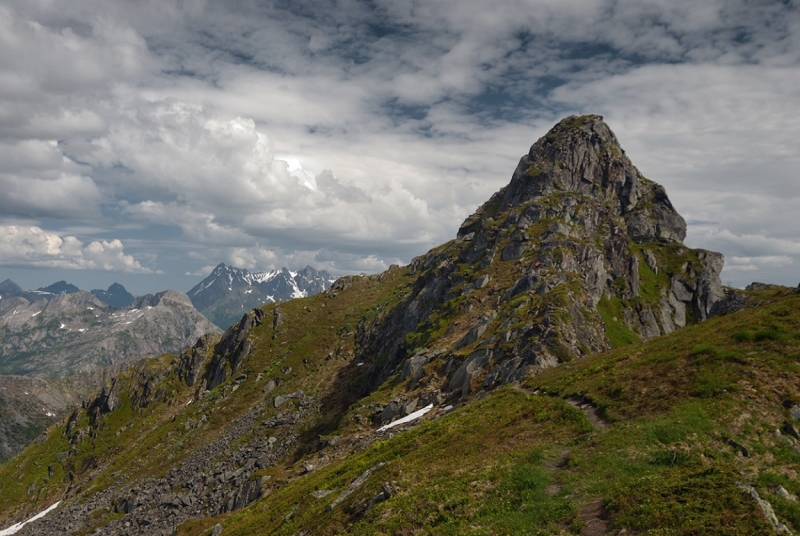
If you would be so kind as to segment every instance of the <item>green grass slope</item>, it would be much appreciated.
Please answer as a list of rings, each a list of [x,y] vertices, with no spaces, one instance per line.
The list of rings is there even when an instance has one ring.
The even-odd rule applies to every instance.
[[[170,354],[141,361],[134,367],[117,375],[119,402],[111,412],[93,419],[88,409],[81,410],[51,428],[15,458],[0,465],[0,519],[19,521],[64,497],[80,502],[99,494],[134,486],[162,476],[223,435],[231,423],[250,415],[249,423],[219,457],[259,434],[266,433],[260,423],[295,406],[294,400],[279,408],[261,402],[301,390],[320,401],[311,415],[296,426],[304,438],[316,438],[337,428],[342,415],[368,384],[369,369],[353,362],[355,333],[405,296],[413,279],[408,276],[408,271],[396,269],[379,278],[355,277],[347,290],[266,307],[269,312],[281,315],[279,325],[267,322],[248,333],[255,346],[235,376],[197,400],[198,386],[188,387],[178,376],[180,357]],[[75,532],[83,535],[121,516],[112,510],[99,509],[92,513],[93,526]],[[292,465],[313,442],[303,440],[289,452],[283,465]],[[280,384],[266,396],[264,389],[271,377]],[[244,374],[248,381],[235,381]]]
[[[478,389],[449,412],[439,405],[419,422],[384,433],[376,432],[370,416],[387,402],[415,389],[398,371],[375,385],[385,354],[376,353],[371,362],[358,362],[357,334],[390,317],[393,306],[409,298],[416,281],[407,268],[396,268],[381,276],[354,278],[347,289],[265,308],[268,320],[247,334],[255,346],[233,376],[199,398],[197,386],[188,387],[178,374],[181,357],[169,355],[146,360],[118,376],[120,398],[112,412],[98,416],[85,409],[51,429],[18,456],[0,465],[0,519],[19,521],[60,499],[86,507],[85,523],[74,534],[90,534],[126,517],[114,508],[125,492],[164,476],[217,440],[224,444],[211,461],[222,462],[257,438],[298,438],[276,462],[253,473],[252,478],[267,477],[259,500],[240,510],[188,520],[177,527],[177,534],[207,535],[218,522],[228,534],[613,534],[625,529],[628,534],[769,534],[774,529],[743,485],[752,486],[791,531],[800,530],[798,469],[800,458],[791,410],[800,404],[800,294],[782,288],[752,295],[758,306],[687,327],[670,335],[563,364],[519,383],[488,391]],[[296,410],[301,417],[293,428],[269,428],[262,424]],[[422,325],[410,337],[424,333],[430,344],[454,336]],[[302,390],[313,404],[290,398],[278,408],[271,400]],[[441,376],[444,364],[436,360],[426,365],[427,382]],[[276,388],[264,394],[269,379],[280,379]]]
[[[794,532],[800,530],[800,505],[782,492],[800,496],[800,452],[785,423],[800,425],[789,413],[800,401],[800,294],[778,290],[759,294],[761,306],[704,322],[642,344],[575,361],[526,380],[522,385],[504,387],[447,414],[439,414],[408,430],[384,437],[369,447],[307,475],[296,477],[244,510],[216,518],[191,521],[180,527],[179,534],[203,534],[218,522],[227,534],[614,534],[625,528],[627,534],[767,534],[774,531],[754,500],[740,485],[750,485],[773,507],[778,519]],[[374,467],[365,482],[333,508],[329,507],[358,477]],[[393,495],[365,510],[386,483]]]

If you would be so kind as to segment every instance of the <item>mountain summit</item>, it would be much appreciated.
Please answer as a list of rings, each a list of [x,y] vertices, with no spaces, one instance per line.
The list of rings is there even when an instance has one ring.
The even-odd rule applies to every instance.
[[[527,206],[552,194],[569,193],[606,205],[610,212],[624,217],[628,236],[639,244],[655,240],[682,243],[686,233],[686,223],[671,204],[663,187],[643,177],[626,156],[617,139],[600,115],[572,116],[561,121],[545,136],[536,142],[521,159],[509,185],[500,190],[480,209],[468,219],[459,231],[460,238],[477,222],[513,208]],[[527,220],[537,217],[534,213],[527,213]],[[589,228],[585,234],[594,232],[595,228]]]
[[[418,293],[405,310],[403,326],[420,326],[410,338],[398,330],[396,344],[410,343],[411,349],[428,346],[446,323],[451,325],[440,345],[474,349],[449,387],[461,382],[467,393],[471,376],[488,367],[496,372],[490,375],[489,384],[547,368],[565,361],[670,332],[691,322],[708,318],[725,298],[718,276],[723,264],[722,254],[683,246],[686,223],[674,209],[663,187],[645,178],[627,158],[616,137],[599,115],[564,118],[522,157],[509,184],[495,194],[460,226],[457,240],[412,261],[411,271],[422,272],[417,281]],[[446,315],[433,313],[442,303],[449,304]],[[472,294],[489,294],[476,302]]]

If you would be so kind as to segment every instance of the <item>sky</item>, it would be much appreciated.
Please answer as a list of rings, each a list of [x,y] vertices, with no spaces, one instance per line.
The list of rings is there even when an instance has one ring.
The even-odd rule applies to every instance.
[[[64,279],[86,289],[105,288],[117,280],[136,295],[170,288],[186,292],[220,262],[253,270],[313,266],[336,275],[380,272],[392,264],[401,264],[454,237],[461,222],[508,181],[520,157],[561,118],[573,114],[602,114],[642,174],[664,185],[674,205],[688,222],[687,244],[724,253],[723,283],[741,287],[752,281],[797,285],[800,280],[800,145],[800,12],[795,0],[605,0],[267,1],[217,2],[198,0],[0,0],[0,280],[8,278],[29,289]]]

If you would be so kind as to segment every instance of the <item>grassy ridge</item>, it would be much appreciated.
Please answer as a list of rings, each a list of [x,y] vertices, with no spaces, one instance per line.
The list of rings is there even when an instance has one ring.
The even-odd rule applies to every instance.
[[[737,484],[750,484],[772,504],[781,522],[800,531],[800,506],[777,495],[778,485],[799,496],[800,453],[774,432],[790,419],[789,408],[800,403],[800,295],[772,290],[758,294],[759,307],[700,323],[642,344],[632,340],[618,350],[570,362],[514,385],[483,394],[447,414],[440,410],[417,427],[377,439],[366,422],[372,409],[408,389],[396,373],[364,398],[372,361],[360,366],[353,360],[358,328],[379,320],[409,295],[415,279],[402,268],[378,278],[356,278],[348,290],[270,306],[264,324],[251,330],[254,348],[235,375],[247,375],[245,382],[229,381],[189,405],[196,393],[174,374],[177,357],[168,355],[145,361],[137,373],[153,373],[165,397],[139,409],[131,395],[141,389],[134,370],[119,376],[126,388],[119,406],[81,441],[71,445],[61,426],[0,468],[0,512],[34,511],[55,501],[70,485],[86,496],[121,481],[133,482],[165,473],[266,398],[262,389],[270,377],[282,380],[270,396],[301,390],[320,399],[319,413],[299,426],[303,444],[278,464],[258,473],[272,477],[263,497],[247,508],[214,518],[192,520],[179,527],[179,534],[204,535],[217,522],[229,534],[578,534],[594,523],[614,532],[688,534],[763,534],[772,530],[752,499]],[[362,438],[348,451],[332,452],[328,465],[302,475],[302,463],[334,436]],[[367,480],[335,508],[327,508],[356,478],[374,467]],[[591,402],[601,420],[593,422],[566,400]],[[122,515],[98,510],[87,533]],[[387,481],[395,492],[390,498],[363,512]],[[458,337],[421,326],[429,342]],[[258,416],[259,422],[283,410],[267,405]],[[83,414],[75,427],[89,430],[89,418]],[[440,373],[436,360],[425,367],[432,376]],[[272,432],[253,428],[250,435]],[[331,491],[322,498],[313,493]]]
[[[220,518],[193,521],[182,526],[179,534],[203,534],[213,523],[222,522],[226,534],[425,534],[535,534],[580,533],[590,521],[605,523],[608,529],[654,534],[765,534],[773,531],[752,500],[737,484],[750,484],[773,505],[779,519],[794,531],[800,530],[800,506],[775,494],[778,485],[799,496],[800,454],[774,433],[790,418],[787,407],[800,403],[800,298],[797,294],[772,291],[761,293],[762,306],[711,320],[650,341],[570,363],[526,380],[520,390],[506,386],[481,400],[378,443],[371,448],[295,480],[243,510]],[[592,402],[609,427],[593,429],[585,415],[562,400],[570,397]],[[362,486],[329,513],[325,508],[365,470],[385,462]],[[395,484],[398,494],[376,505],[361,519],[360,513],[386,480]],[[332,490],[324,499],[312,496],[315,490]]]

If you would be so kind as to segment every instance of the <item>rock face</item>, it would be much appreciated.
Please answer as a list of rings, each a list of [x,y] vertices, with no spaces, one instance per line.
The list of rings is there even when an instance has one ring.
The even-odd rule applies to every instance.
[[[11,297],[20,293],[24,290],[15,283],[9,279],[5,279],[0,285],[0,299]]]
[[[208,321],[194,308],[186,295],[173,291],[139,297],[130,307],[119,309],[110,307],[84,290],[74,293],[57,295],[49,301],[41,299],[32,303],[19,297],[0,300],[0,373],[56,378],[141,357],[171,352],[177,353],[206,333],[220,333],[219,329]]]
[[[210,320],[222,329],[226,329],[239,320],[247,311],[264,304],[312,295],[326,290],[335,279],[325,271],[319,271],[309,266],[299,271],[291,271],[285,268],[269,272],[259,272],[253,273],[241,268],[230,267],[221,262],[209,276],[190,290],[187,294],[196,308]]]
[[[462,396],[479,387],[488,387],[611,347],[664,334],[717,313],[725,297],[718,277],[724,261],[722,254],[684,247],[686,224],[671,203],[663,187],[645,178],[625,155],[616,137],[599,115],[566,118],[533,145],[521,159],[509,183],[461,224],[456,240],[412,261],[411,270],[420,274],[411,297],[364,334],[363,346],[385,357],[387,365],[373,376],[376,383],[386,378],[407,355],[417,354],[446,323],[452,326],[436,344],[452,353],[447,385],[438,386]],[[405,365],[411,369],[426,358],[424,353]],[[433,312],[447,303],[447,313]]]

